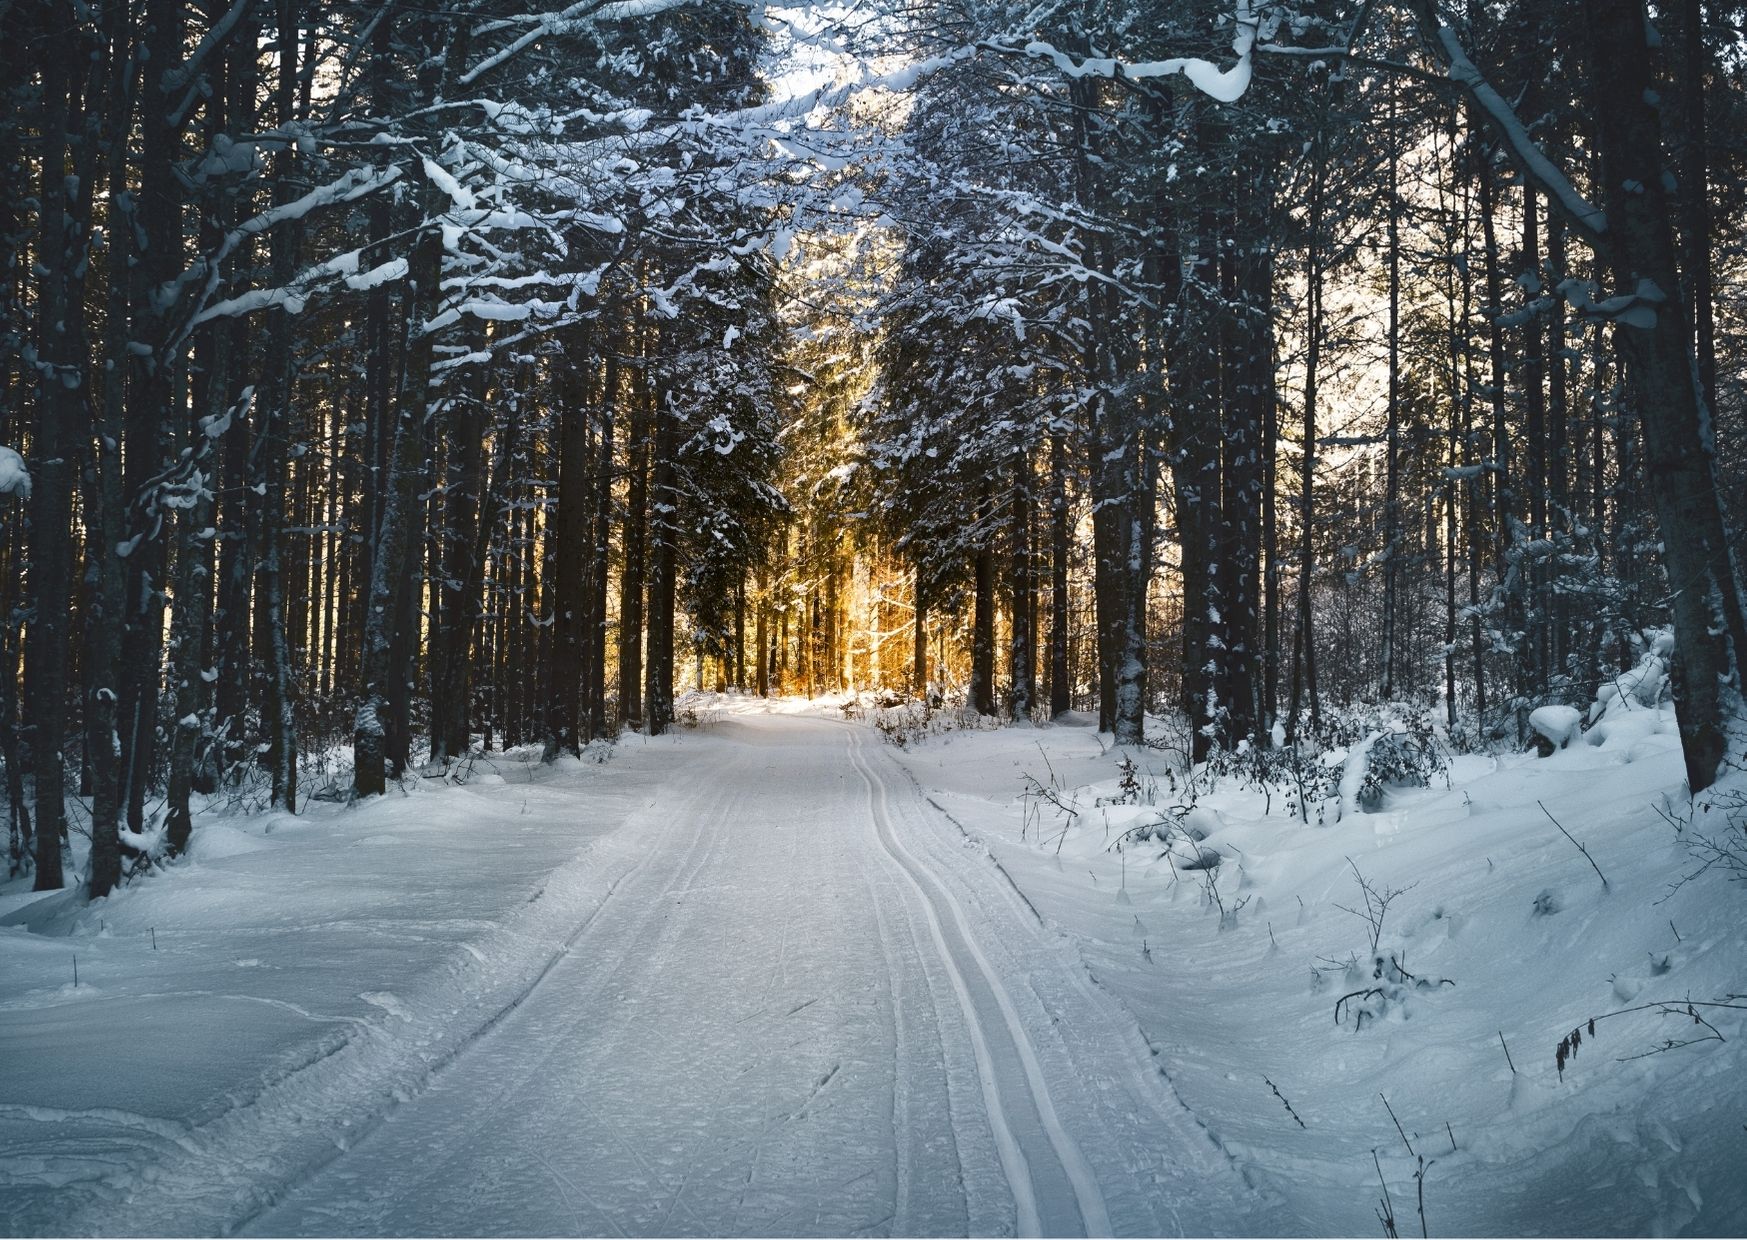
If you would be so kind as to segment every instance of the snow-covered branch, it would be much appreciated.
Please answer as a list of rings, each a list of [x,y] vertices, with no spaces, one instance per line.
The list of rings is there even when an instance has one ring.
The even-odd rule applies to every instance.
[[[1441,18],[1435,0],[1397,0],[1410,14],[1444,66],[1449,80],[1463,90],[1480,111],[1522,173],[1557,205],[1572,227],[1592,246],[1598,246],[1608,227],[1604,211],[1587,201],[1564,173],[1537,144],[1511,106],[1468,56],[1455,32]]]
[[[1249,0],[1238,0],[1235,13],[1236,32],[1231,46],[1238,59],[1227,69],[1199,57],[1176,57],[1157,61],[1127,62],[1105,56],[1077,59],[1042,40],[1032,40],[1019,49],[993,40],[979,45],[1006,54],[1019,52],[1032,58],[1046,60],[1070,78],[1098,77],[1140,80],[1182,75],[1197,89],[1217,102],[1234,103],[1247,91],[1252,75],[1252,59],[1259,22]]]
[[[583,0],[556,12],[528,16],[523,19],[531,28],[460,75],[459,83],[467,86],[484,74],[500,66],[541,39],[576,32],[599,23],[630,20],[647,17],[690,4],[696,0],[614,0],[605,4],[598,0]]]

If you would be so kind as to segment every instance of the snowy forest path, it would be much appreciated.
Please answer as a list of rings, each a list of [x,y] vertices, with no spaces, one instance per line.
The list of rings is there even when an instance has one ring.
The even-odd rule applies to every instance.
[[[1052,944],[988,864],[930,812],[866,729],[793,714],[735,714],[706,728],[682,777],[656,786],[636,825],[644,855],[519,1004],[356,1143],[247,1225],[252,1234],[1157,1234],[1214,1230],[1245,1191],[1186,1113],[1177,1112],[1135,1037],[1114,1036],[1078,961]],[[1076,997],[1071,1010],[1052,1010],[1051,989]]]

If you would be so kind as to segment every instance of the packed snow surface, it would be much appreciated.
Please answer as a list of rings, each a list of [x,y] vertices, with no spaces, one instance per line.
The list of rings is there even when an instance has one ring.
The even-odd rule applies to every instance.
[[[0,1228],[9,1234],[1369,1234],[1385,1185],[1403,1235],[1416,1230],[1419,1158],[1430,1234],[1740,1233],[1747,1222],[1740,1010],[1705,1009],[1720,1037],[1633,1059],[1697,1027],[1653,1009],[1607,1022],[1558,1073],[1553,1045],[1588,1017],[1667,999],[1722,1000],[1743,990],[1743,893],[1711,874],[1668,893],[1689,859],[1654,807],[1684,805],[1671,717],[1641,705],[1614,734],[1552,755],[1458,758],[1447,787],[1390,790],[1381,807],[1314,828],[1235,780],[1190,798],[1161,750],[1136,752],[1140,791],[1118,805],[1118,756],[1085,726],[946,732],[899,750],[831,703],[725,701],[673,738],[623,740],[605,764],[501,755],[353,809],[318,805],[303,817],[202,815],[192,857],[101,902],[0,894]],[[1394,895],[1374,950],[1355,874]],[[1029,774],[1075,813],[1044,812],[1022,794]],[[1551,811],[1597,859],[1608,886],[1547,818]]]

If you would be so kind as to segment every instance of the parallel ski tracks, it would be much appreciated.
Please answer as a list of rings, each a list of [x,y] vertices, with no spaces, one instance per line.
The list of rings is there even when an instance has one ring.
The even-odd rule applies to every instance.
[[[1002,1169],[1012,1191],[1020,1236],[1063,1235],[1076,1230],[1089,1237],[1112,1234],[1108,1207],[1088,1159],[1060,1119],[1036,1050],[1000,977],[977,942],[962,904],[906,847],[891,824],[888,784],[863,755],[863,729],[850,729],[847,746],[850,764],[866,786],[868,811],[880,849],[914,893],[927,922],[936,952],[951,982],[972,1046],[982,1093]],[[1069,1213],[1061,1186],[1070,1190],[1073,1214]]]

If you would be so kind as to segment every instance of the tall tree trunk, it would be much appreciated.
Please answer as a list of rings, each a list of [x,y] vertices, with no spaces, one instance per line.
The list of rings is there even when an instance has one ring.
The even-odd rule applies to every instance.
[[[1068,465],[1065,433],[1058,428],[1051,435],[1051,607],[1050,656],[1050,717],[1059,718],[1072,709],[1069,660],[1070,614],[1069,568],[1070,538],[1067,486]],[[918,652],[920,666],[926,655],[919,623]]]
[[[654,413],[654,428],[647,619],[648,641],[644,703],[648,735],[661,735],[673,724],[674,632],[679,498],[675,458],[678,447],[678,430],[672,410],[665,408],[657,388]]]
[[[586,565],[590,541],[587,530],[592,513],[592,477],[588,449],[588,421],[589,381],[583,370],[593,364],[587,339],[573,338],[566,349],[568,360],[560,396],[558,440],[558,500],[552,531],[555,570],[552,598],[551,660],[547,674],[547,714],[545,760],[550,761],[562,753],[580,754],[579,725],[581,679],[583,675]]]
[[[1712,70],[1712,55],[1705,44],[1705,0],[1682,0],[1685,144],[1680,164],[1680,196],[1689,320],[1693,329],[1699,389],[1705,408],[1715,413],[1718,406],[1718,365],[1714,324],[1715,306],[1710,207],[1707,89],[1706,79]]]
[[[1556,297],[1544,337],[1546,365],[1549,378],[1547,419],[1548,435],[1546,454],[1548,462],[1547,499],[1549,530],[1568,539],[1572,530],[1570,470],[1569,466],[1570,364],[1566,356],[1568,329],[1565,299]],[[1565,673],[1572,618],[1566,594],[1555,590],[1548,603],[1548,669],[1557,676]],[[1567,277],[1564,224],[1555,212],[1548,212],[1548,273],[1555,284]]]
[[[927,625],[928,605],[921,566],[915,570],[913,628],[913,644],[912,673],[916,695],[925,702],[929,692],[929,671],[927,649]]]
[[[104,140],[111,221],[108,231],[111,277],[107,283],[103,355],[105,362],[101,398],[93,401],[92,449],[85,466],[85,521],[88,532],[88,609],[84,618],[87,646],[86,755],[91,774],[91,844],[87,880],[87,891],[93,900],[107,895],[120,882],[122,857],[119,828],[123,797],[117,706],[123,684],[122,647],[126,621],[127,567],[119,551],[127,537],[122,447],[126,440],[126,385],[130,363],[126,272],[132,256],[132,228],[124,216],[131,197],[128,182],[129,137],[132,131],[135,74],[131,4],[113,2],[104,13],[109,62],[105,91],[108,101]]]
[[[446,472],[440,533],[441,565],[431,592],[435,601],[431,637],[431,758],[442,765],[466,752],[469,744],[468,699],[471,666],[470,637],[478,618],[483,553],[481,532],[495,519],[484,511],[490,507],[484,461],[486,377],[484,366],[477,366],[467,375],[461,395],[446,406]],[[485,350],[484,324],[473,328],[469,348],[476,353]]]
[[[1522,487],[1530,542],[1547,537],[1547,444],[1546,425],[1545,320],[1537,313],[1525,324],[1521,344],[1521,362],[1526,448]],[[1528,547],[1518,546],[1514,552],[1518,603],[1514,611],[1523,631],[1517,655],[1518,697],[1526,699],[1525,708],[1545,691],[1547,616],[1545,604],[1545,576]],[[1533,188],[1525,188],[1523,196],[1522,272],[1518,281],[1526,291],[1539,292],[1545,285],[1541,269],[1539,209]],[[1526,730],[1526,708],[1518,712]]]
[[[37,349],[40,362],[33,444],[30,542],[33,620],[27,635],[27,692],[36,810],[35,891],[56,890],[64,885],[62,844],[65,833],[64,742],[68,674],[73,456],[78,448],[70,431],[80,423],[79,392],[84,380],[73,323],[71,225],[75,210],[67,174],[68,98],[72,90],[71,69],[78,59],[71,48],[50,47],[43,59],[40,146]]]
[[[994,683],[995,647],[995,589],[996,569],[994,551],[985,532],[982,542],[974,551],[974,603],[971,677],[969,686],[971,706],[979,716],[993,716],[996,712]],[[978,502],[979,523],[988,524],[993,503],[986,484]]]
[[[1695,793],[1712,784],[1729,747],[1728,731],[1741,709],[1741,658],[1747,650],[1747,609],[1728,537],[1716,479],[1713,423],[1699,386],[1692,335],[1681,299],[1668,193],[1662,180],[1663,155],[1643,0],[1593,0],[1586,8],[1591,96],[1603,169],[1600,181],[1608,227],[1601,240],[1618,292],[1636,297],[1635,307],[1619,320],[1616,344],[1625,359],[1640,411],[1646,466],[1663,546],[1663,560],[1671,592],[1676,644],[1672,666],[1675,703],[1689,785]]]
[[[420,231],[414,243],[405,297],[407,334],[405,371],[395,400],[389,468],[383,489],[384,501],[372,561],[366,617],[363,628],[359,702],[354,719],[354,794],[362,798],[384,792],[388,753],[389,695],[394,677],[405,673],[394,657],[396,632],[400,618],[399,592],[412,573],[413,525],[417,515],[420,465],[429,400],[429,382],[434,342],[432,333],[423,326],[433,318],[438,303],[442,256],[442,235],[432,226]]]
[[[293,324],[289,314],[276,313],[267,321],[262,394],[263,496],[258,593],[263,602],[266,678],[263,711],[270,779],[270,804],[295,811],[297,758],[293,656],[286,617],[284,547],[285,505],[292,420]],[[297,51],[303,0],[278,0],[279,73],[275,88],[278,121],[289,128],[296,121]],[[272,280],[277,288],[289,284],[298,270],[303,237],[302,221],[292,220],[275,230],[270,240]],[[290,146],[276,158],[275,201],[285,203],[296,197],[296,149]]]
[[[1032,630],[1033,569],[1030,534],[1031,506],[1031,469],[1027,453],[1022,449],[1015,457],[1010,519],[1011,523],[1012,557],[1010,583],[1010,673],[1012,684],[1011,717],[1019,722],[1028,719],[1036,699],[1036,677],[1033,659],[1035,646]]]
[[[634,370],[627,437],[628,479],[622,533],[623,555],[620,583],[619,658],[619,727],[635,730],[643,724],[643,684],[644,597],[646,585],[649,462],[653,391],[646,359]],[[761,671],[761,696],[768,691],[768,682]],[[760,623],[764,617],[761,603]]]
[[[1392,83],[1389,99],[1387,222],[1388,277],[1387,380],[1386,475],[1383,542],[1384,574],[1381,663],[1383,700],[1390,701],[1397,695],[1396,682],[1400,520],[1400,376],[1401,310],[1399,158],[1396,122],[1396,94]]]
[[[766,568],[761,562],[757,568],[756,580],[754,657],[755,661],[756,694],[762,698],[768,697],[771,689],[770,676],[770,663],[767,644],[770,639],[768,629],[769,606],[766,587]]]
[[[1320,705],[1316,671],[1314,615],[1312,593],[1314,558],[1316,435],[1320,351],[1322,332],[1322,273],[1319,244],[1322,221],[1322,161],[1326,156],[1318,153],[1312,175],[1309,252],[1307,258],[1307,346],[1303,398],[1303,424],[1299,514],[1301,538],[1293,669],[1287,728],[1288,738],[1296,738],[1303,693],[1307,694],[1312,731],[1320,726]]]
[[[587,662],[594,672],[584,701],[589,739],[606,736],[605,681],[612,504],[611,486],[615,447],[615,421],[619,381],[619,364],[615,351],[608,349],[599,409],[599,431],[594,488],[596,508],[593,520],[594,540],[590,550],[590,570],[587,588],[592,598],[589,610],[592,625],[585,638],[588,645]]]
[[[168,460],[173,427],[181,425],[182,364],[170,349],[175,282],[182,269],[184,190],[176,169],[183,147],[172,69],[181,62],[187,7],[178,0],[146,0],[143,37],[144,68],[141,86],[139,183],[137,189],[137,256],[132,268],[133,340],[151,348],[128,393],[125,495],[136,512],[155,508],[153,489]],[[128,822],[133,831],[143,831],[146,793],[157,740],[159,674],[163,645],[166,541],[150,535],[134,542],[127,560],[128,598],[118,705]]]

